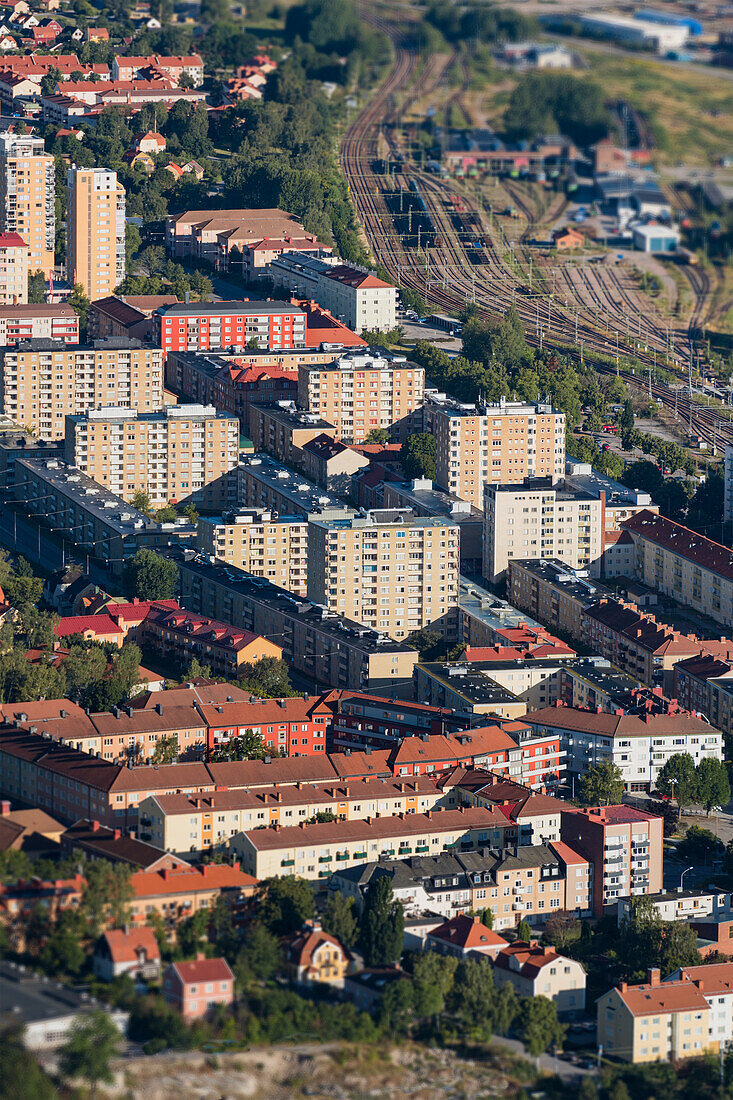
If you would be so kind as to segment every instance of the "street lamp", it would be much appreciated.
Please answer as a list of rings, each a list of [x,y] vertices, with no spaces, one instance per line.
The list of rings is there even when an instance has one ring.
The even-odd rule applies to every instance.
[[[694,866],[690,866],[681,873],[680,878],[680,890],[682,890],[684,876],[690,871],[694,869]]]

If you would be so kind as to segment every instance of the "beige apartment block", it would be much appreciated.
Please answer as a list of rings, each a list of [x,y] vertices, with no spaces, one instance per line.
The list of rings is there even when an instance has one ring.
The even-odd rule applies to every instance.
[[[163,406],[163,354],[161,350],[115,339],[68,347],[60,341],[33,338],[16,347],[0,348],[0,406],[4,414],[46,439],[61,439],[65,437],[65,416],[109,405],[127,406],[144,411],[158,410]]]
[[[0,306],[26,304],[28,300],[29,253],[28,245],[19,234],[0,232]]]
[[[546,404],[528,404],[503,400],[494,405],[468,405],[439,395],[426,401],[424,408],[425,429],[436,437],[436,483],[454,495],[483,509],[484,485],[518,483],[528,477],[547,477],[554,481],[563,476],[565,457],[565,416]]]
[[[197,540],[199,551],[246,571],[256,577],[264,577],[281,588],[301,596],[307,596],[308,557],[308,523],[300,517],[285,516],[281,518],[276,512],[256,509],[240,509],[217,516],[203,516],[198,519]]]
[[[511,558],[559,558],[573,569],[584,569],[594,565],[599,559],[603,548],[603,501],[584,493],[572,493],[554,485],[550,477],[527,479],[521,484],[487,484],[484,500],[483,576],[494,585],[503,578]]]
[[[705,982],[685,979],[661,982],[659,969],[649,969],[647,983],[631,985],[623,982],[597,1000],[597,1040],[605,1055],[635,1064],[698,1057],[718,1049],[719,1041],[710,1034],[710,1007],[704,995]]]
[[[0,136],[0,232],[18,233],[28,246],[29,254],[28,262],[30,272],[42,271],[47,278],[53,273],[55,238],[55,170],[54,157],[46,154],[43,139],[4,131]]]
[[[113,406],[90,409],[79,415],[69,415],[66,420],[65,460],[124,499],[131,499],[137,490],[146,489],[153,507],[189,500],[209,508],[226,507],[236,499],[236,477],[233,472],[238,462],[239,422],[235,417],[217,411],[213,406],[182,405],[144,414],[134,408]]]
[[[425,370],[397,355],[375,355],[360,351],[342,357],[330,364],[301,364],[298,369],[298,404],[334,426],[333,434],[344,443],[361,443],[373,429],[390,429],[395,440],[404,440],[412,426],[410,417],[424,402]]]
[[[125,276],[125,191],[115,172],[99,168],[72,168],[67,172],[66,245],[66,265],[67,279],[71,284],[80,283],[91,301],[111,295]]]
[[[365,515],[345,520],[313,520],[309,525],[309,555],[308,596],[312,601],[398,639],[424,627],[429,627],[449,637],[457,633],[460,544],[460,528],[448,520],[437,517],[416,517],[410,511],[374,510]]]

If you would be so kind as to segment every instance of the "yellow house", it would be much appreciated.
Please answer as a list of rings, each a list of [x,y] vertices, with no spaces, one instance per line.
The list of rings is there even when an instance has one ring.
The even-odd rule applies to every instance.
[[[686,979],[661,983],[659,969],[650,969],[647,983],[630,986],[623,982],[597,1000],[597,1037],[604,1054],[627,1062],[640,1063],[698,1057],[718,1050],[718,1042],[709,1036],[709,1005],[697,982]]]
[[[290,937],[284,943],[286,973],[291,980],[304,985],[323,983],[339,988],[343,988],[351,960],[350,956],[337,938],[323,931],[318,921],[307,921],[301,930]]]

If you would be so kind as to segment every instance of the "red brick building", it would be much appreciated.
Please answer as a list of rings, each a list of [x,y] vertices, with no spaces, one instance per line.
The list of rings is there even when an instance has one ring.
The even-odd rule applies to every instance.
[[[306,348],[306,313],[300,306],[278,301],[252,301],[244,300],[212,303],[178,304],[162,307],[153,314],[154,341],[167,353],[181,351],[206,351],[216,349],[232,348],[244,350],[250,341],[256,341],[259,348],[278,350],[283,349]]]

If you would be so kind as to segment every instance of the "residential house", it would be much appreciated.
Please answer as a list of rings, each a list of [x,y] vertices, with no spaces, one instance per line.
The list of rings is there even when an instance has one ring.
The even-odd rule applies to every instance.
[[[344,989],[345,978],[351,962],[351,956],[336,937],[324,932],[319,921],[307,921],[302,929],[285,938],[282,944],[284,956],[284,975],[296,984],[307,986],[323,984],[339,989]]]
[[[508,945],[508,941],[482,923],[480,917],[460,914],[427,932],[425,943],[425,948],[462,959],[468,956],[483,956],[495,960],[498,952]]]
[[[96,944],[92,961],[95,976],[106,981],[110,981],[124,974],[136,979],[151,980],[156,981],[160,975],[161,961],[160,950],[153,929],[146,926],[134,929],[124,928],[108,930],[102,934]]]
[[[530,997],[543,996],[553,1001],[560,1018],[573,1019],[583,1014],[585,1009],[586,975],[582,965],[576,960],[557,954],[551,946],[540,947],[537,941],[516,940],[499,952],[494,960],[495,982],[500,985],[510,981],[519,997]]]
[[[664,979],[665,983],[688,980],[694,983],[703,995],[709,1006],[708,1029],[708,1040],[711,1046],[727,1050],[733,1038],[733,962],[684,967],[677,970]]]
[[[186,1022],[202,1018],[216,1005],[232,1005],[234,998],[234,975],[226,960],[222,958],[205,959],[203,956],[191,961],[171,963],[163,973],[162,991],[165,1001],[179,1011]]]
[[[597,1041],[605,1056],[636,1064],[667,1060],[675,1062],[717,1051],[720,1045],[711,1035],[710,1019],[711,1009],[703,992],[695,981],[685,978],[661,982],[659,969],[649,969],[647,982],[635,985],[623,982],[597,1000]]]

